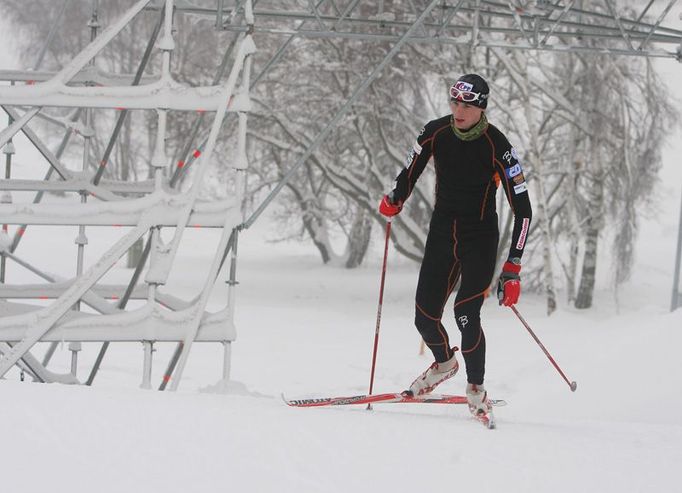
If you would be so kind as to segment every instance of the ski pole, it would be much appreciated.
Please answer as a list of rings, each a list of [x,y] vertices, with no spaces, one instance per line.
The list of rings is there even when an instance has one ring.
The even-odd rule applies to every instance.
[[[378,344],[380,328],[381,317],[386,270],[388,250],[392,219],[390,216],[387,221],[386,230],[384,251],[381,277],[379,298],[376,322],[374,343],[370,379],[368,396],[372,394]],[[371,411],[371,402],[366,408]]]
[[[513,304],[511,307],[512,310],[539,346],[552,364],[560,374],[569,386],[571,391],[575,392],[577,388],[577,383],[568,379],[562,370],[548,351],[538,338],[524,319],[520,314],[516,308]]]

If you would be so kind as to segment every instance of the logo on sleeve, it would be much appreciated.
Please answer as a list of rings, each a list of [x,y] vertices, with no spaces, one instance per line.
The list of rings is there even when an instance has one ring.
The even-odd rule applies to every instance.
[[[418,141],[414,141],[416,142],[413,145],[413,150],[417,155],[421,154],[422,150],[422,146],[419,145]]]
[[[506,173],[508,178],[510,179],[522,173],[522,169],[520,164],[518,163],[513,166],[509,168],[506,169]]]
[[[517,150],[513,147],[512,147],[504,153],[502,157],[502,159],[508,163],[510,166],[514,160],[516,164],[520,164],[520,161]]]
[[[522,224],[522,228],[516,246],[517,249],[521,250],[524,248],[528,232],[530,222],[530,218],[523,218]]]
[[[519,194],[527,191],[527,184],[524,180],[524,182],[518,185],[514,186],[514,190],[515,194]]]

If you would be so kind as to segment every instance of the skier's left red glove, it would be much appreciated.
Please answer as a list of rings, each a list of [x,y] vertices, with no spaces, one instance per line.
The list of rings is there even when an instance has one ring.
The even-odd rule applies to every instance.
[[[499,303],[500,305],[511,306],[517,303],[521,292],[520,282],[520,278],[519,274],[521,269],[521,263],[519,258],[511,258],[504,264],[502,272],[498,281],[497,292]]]

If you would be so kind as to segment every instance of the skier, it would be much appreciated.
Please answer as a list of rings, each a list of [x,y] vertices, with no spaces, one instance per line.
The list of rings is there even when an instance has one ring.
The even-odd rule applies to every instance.
[[[526,183],[517,152],[500,130],[488,122],[485,112],[489,94],[488,83],[478,74],[465,74],[450,89],[450,114],[427,123],[410,151],[406,165],[396,178],[394,189],[382,198],[379,209],[384,216],[391,217],[400,212],[429,160],[433,156],[436,178],[434,211],[432,215],[416,292],[415,325],[436,360],[410,386],[407,394],[418,395],[430,393],[436,386],[457,373],[459,366],[456,356],[457,347],[451,347],[448,334],[441,322],[445,305],[459,278],[461,282],[454,304],[455,319],[461,334],[461,350],[465,363],[468,383],[466,393],[470,410],[475,415],[487,415],[491,408],[484,385],[485,355],[485,338],[480,319],[480,310],[494,274],[499,236],[495,197],[497,187],[501,184],[514,215],[514,223],[511,246],[497,285],[498,301],[508,307],[518,302],[520,291],[521,259],[529,229],[532,213]]]

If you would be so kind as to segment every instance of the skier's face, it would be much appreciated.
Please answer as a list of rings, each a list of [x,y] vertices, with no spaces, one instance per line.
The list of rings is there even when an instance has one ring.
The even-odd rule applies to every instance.
[[[458,101],[451,101],[450,106],[453,116],[456,128],[462,130],[466,130],[472,127],[478,123],[484,110],[474,105]]]

